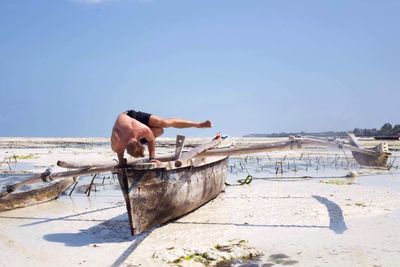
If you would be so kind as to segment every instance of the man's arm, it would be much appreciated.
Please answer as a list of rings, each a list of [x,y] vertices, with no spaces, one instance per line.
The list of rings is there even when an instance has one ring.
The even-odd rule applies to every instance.
[[[125,148],[122,141],[121,140],[120,135],[120,131],[117,124],[113,127],[111,138],[110,137],[111,145],[111,149],[117,154],[118,160],[119,165],[122,165],[124,161],[124,154]]]
[[[153,140],[148,142],[149,156],[149,161],[157,164],[157,166],[160,166],[161,162],[160,161],[155,159],[155,140],[153,137]]]
[[[148,141],[149,159],[151,159],[149,160],[155,159],[155,140],[153,139],[152,141]]]
[[[149,127],[148,126],[145,133],[146,134],[142,137],[146,139],[148,143],[149,159],[151,160],[155,158],[155,137],[153,133]]]
[[[118,163],[121,165],[123,163],[125,148],[121,148],[121,146],[117,143],[113,140],[115,139],[111,139],[111,142],[112,146],[111,144],[112,149],[117,155],[118,159]]]
[[[121,165],[123,163],[124,155],[124,150],[120,151],[117,152],[118,159],[118,163]]]

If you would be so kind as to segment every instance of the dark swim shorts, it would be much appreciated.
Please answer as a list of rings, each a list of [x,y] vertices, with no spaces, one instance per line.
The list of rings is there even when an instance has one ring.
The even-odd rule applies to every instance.
[[[149,121],[151,114],[139,111],[129,110],[126,112],[128,116],[146,125],[147,126],[149,126]],[[141,145],[142,144],[145,144],[149,142],[144,138],[140,140]]]
[[[128,116],[148,126],[149,126],[149,121],[151,114],[139,111],[129,110],[128,109],[127,114]]]

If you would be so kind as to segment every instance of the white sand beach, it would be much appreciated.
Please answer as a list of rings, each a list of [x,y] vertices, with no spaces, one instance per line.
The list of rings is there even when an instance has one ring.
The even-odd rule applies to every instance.
[[[248,240],[250,244],[262,252],[263,256],[255,260],[233,263],[237,266],[397,266],[400,261],[400,197],[399,140],[388,144],[395,150],[389,160],[394,166],[388,170],[360,168],[352,159],[351,153],[332,148],[312,148],[274,152],[231,158],[228,173],[228,183],[235,184],[237,179],[244,179],[249,172],[254,178],[250,185],[229,186],[216,198],[205,205],[185,216],[137,236],[131,236],[125,204],[118,182],[110,173],[101,174],[96,180],[96,189],[88,197],[83,191],[91,177],[84,177],[70,197],[66,194],[53,201],[42,204],[0,213],[0,266],[169,266],[153,256],[156,252],[170,248],[206,248],[233,239]],[[0,141],[0,161],[18,155],[17,163],[3,163],[0,167],[2,185],[26,177],[26,171],[41,172],[50,167],[54,171],[64,170],[56,165],[57,160],[80,162],[111,162],[115,156],[109,148],[108,139],[12,138],[2,137]],[[173,151],[174,138],[165,138],[158,141],[156,153],[162,155]],[[238,139],[238,143],[253,143],[280,140],[281,139]],[[275,169],[276,161],[284,161],[282,173]],[[364,139],[363,144],[370,147],[378,142]],[[189,139],[188,144],[200,143],[203,139]],[[351,171],[357,174],[350,178],[344,177]],[[203,264],[186,262],[182,266]],[[340,156],[335,165],[331,163]]]

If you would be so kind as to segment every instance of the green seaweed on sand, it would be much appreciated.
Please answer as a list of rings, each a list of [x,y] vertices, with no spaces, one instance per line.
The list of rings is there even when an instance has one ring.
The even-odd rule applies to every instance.
[[[154,253],[153,258],[161,259],[163,261],[171,265],[182,266],[190,265],[190,262],[194,262],[201,263],[205,265],[220,266],[229,266],[234,263],[243,260],[252,260],[257,258],[262,255],[262,252],[248,245],[248,241],[235,239],[216,245],[211,248],[203,249],[170,248],[165,249]]]
[[[197,253],[193,253],[191,254],[187,254],[168,262],[170,264],[178,264],[178,266],[183,266],[179,264],[182,263],[185,261],[192,261],[202,263],[208,265],[211,263],[211,260],[207,258],[207,257],[206,253],[202,254]]]
[[[364,208],[368,206],[364,203],[362,202],[358,202],[353,204],[355,205],[356,206]],[[351,206],[354,205],[350,203],[346,203],[345,206]]]
[[[364,203],[362,202],[358,202],[354,204],[354,205],[365,208],[366,207],[368,206]]]
[[[232,246],[233,245],[229,243],[227,244],[216,244],[214,247],[216,250],[224,252],[231,252]],[[240,245],[244,245],[248,244],[248,241],[246,240],[230,240],[227,242],[236,243],[240,246]]]
[[[343,180],[328,180],[326,181],[320,180],[320,183],[322,183],[336,185],[350,185],[354,184],[354,182]]]
[[[35,159],[39,157],[33,154],[25,155],[20,155],[16,154],[14,155],[9,157],[9,158],[14,159]]]

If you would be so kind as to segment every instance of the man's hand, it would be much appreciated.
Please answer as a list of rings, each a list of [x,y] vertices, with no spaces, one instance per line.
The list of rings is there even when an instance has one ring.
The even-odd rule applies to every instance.
[[[156,163],[156,164],[158,167],[161,166],[161,161],[154,159],[150,159],[150,161],[148,162],[152,163]]]
[[[124,158],[124,150],[120,151],[117,152],[118,160],[118,166],[121,167],[126,166],[127,164],[127,160],[128,159]]]
[[[127,159],[126,158],[122,158],[121,161],[120,159],[117,166],[120,167],[126,167],[127,165]]]
[[[206,121],[199,123],[199,127],[197,128],[211,128],[212,126],[211,122],[210,120],[206,120]]]

